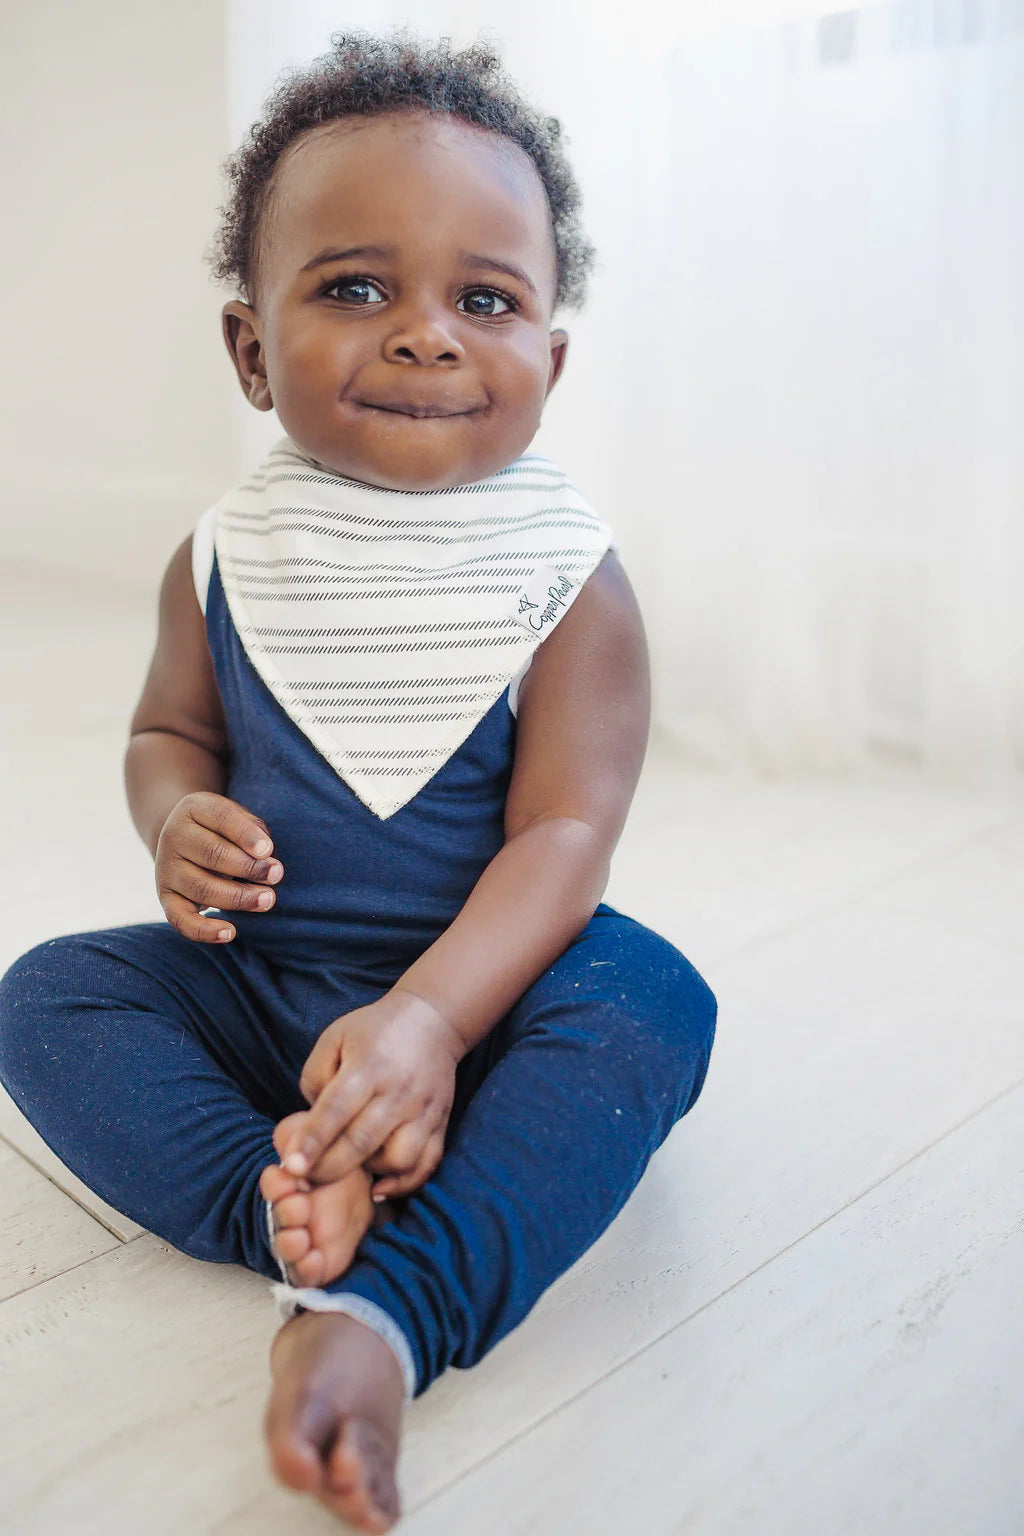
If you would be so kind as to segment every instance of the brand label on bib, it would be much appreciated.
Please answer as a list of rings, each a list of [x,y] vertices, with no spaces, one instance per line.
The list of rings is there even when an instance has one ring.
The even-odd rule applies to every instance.
[[[542,566],[537,568],[520,590],[513,602],[510,612],[512,617],[531,633],[543,637],[553,628],[574,600],[580,589],[580,584],[549,566]]]

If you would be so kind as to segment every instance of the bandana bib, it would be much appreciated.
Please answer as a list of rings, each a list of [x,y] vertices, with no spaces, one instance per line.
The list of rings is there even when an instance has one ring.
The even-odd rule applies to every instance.
[[[209,510],[219,570],[232,619],[248,658],[276,700],[356,795],[378,818],[388,818],[415,796],[459,747],[557,625],[614,537],[555,463],[539,455],[525,454],[490,478],[437,491],[394,491],[346,478],[304,455],[289,438],[283,438],[256,472]]]

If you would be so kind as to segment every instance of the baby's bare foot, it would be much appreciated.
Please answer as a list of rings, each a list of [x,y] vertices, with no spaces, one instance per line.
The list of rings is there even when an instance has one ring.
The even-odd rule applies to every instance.
[[[272,1202],[276,1250],[294,1285],[323,1287],[349,1268],[359,1243],[374,1223],[375,1207],[370,1196],[372,1177],[360,1167],[331,1184],[300,1190],[294,1177],[276,1165],[270,1165],[261,1173],[260,1186],[264,1198]]]
[[[287,1486],[314,1494],[331,1511],[366,1531],[376,1533],[389,1531],[401,1513],[395,1478],[405,1385],[396,1356],[379,1335],[347,1314],[305,1311],[285,1323],[272,1342],[271,1355],[273,1386],[265,1417],[265,1433],[275,1473]]]
[[[319,1287],[329,1284],[349,1267],[360,1242],[370,1228],[392,1218],[395,1207],[388,1201],[373,1203],[370,1193],[374,1177],[361,1167],[339,1179],[317,1184],[314,1174],[300,1180],[278,1165],[269,1165],[259,1177],[262,1197],[272,1202],[276,1251],[293,1285]],[[275,1130],[274,1139],[279,1155],[290,1137],[292,1116],[282,1121]]]

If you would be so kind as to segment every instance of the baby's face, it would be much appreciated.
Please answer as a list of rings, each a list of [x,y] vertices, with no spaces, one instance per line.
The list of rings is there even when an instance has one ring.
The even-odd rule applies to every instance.
[[[261,236],[255,308],[236,300],[224,306],[225,335],[247,396],[258,409],[275,408],[284,429],[307,454],[340,473],[385,488],[433,490],[488,477],[526,451],[536,432],[546,397],[562,368],[568,337],[549,328],[557,278],[549,209],[540,179],[526,154],[508,141],[460,122],[418,113],[344,119],[295,143],[280,162]]]

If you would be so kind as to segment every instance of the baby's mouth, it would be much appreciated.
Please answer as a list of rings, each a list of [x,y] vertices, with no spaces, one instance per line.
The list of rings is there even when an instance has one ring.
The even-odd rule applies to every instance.
[[[363,408],[386,411],[392,413],[410,416],[416,419],[441,418],[470,414],[470,410],[454,410],[440,405],[402,400],[379,401],[367,400],[361,400],[353,402]]]

